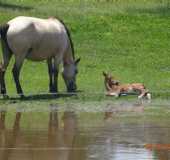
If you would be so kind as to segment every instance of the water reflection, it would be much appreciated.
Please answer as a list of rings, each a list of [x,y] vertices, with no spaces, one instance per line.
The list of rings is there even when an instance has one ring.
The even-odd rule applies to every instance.
[[[8,160],[9,159],[9,155],[13,154],[12,153],[12,149],[16,147],[17,141],[17,137],[19,137],[18,135],[20,131],[20,127],[19,126],[21,114],[20,112],[17,112],[16,115],[12,131],[8,132],[8,130],[6,128],[5,123],[6,115],[6,111],[1,111],[0,124],[1,128],[0,129],[0,145],[1,143],[0,148],[1,146],[0,155],[1,158],[0,159],[4,160]]]
[[[117,104],[115,105],[111,103],[112,104],[107,104],[106,107],[107,108],[105,112],[104,113],[104,120],[108,120],[112,118],[118,114],[118,115],[123,114],[127,114],[128,112],[128,114],[132,113],[139,114],[144,112],[144,107],[145,107],[143,103],[141,102],[143,101],[137,101],[139,102],[131,103],[123,103]]]
[[[47,156],[46,159],[50,159],[67,160],[72,160],[72,158],[74,147],[74,142],[76,134],[77,123],[76,118],[77,120],[75,113],[73,112],[64,112],[64,113],[61,119],[62,120],[62,124],[60,125],[64,125],[60,129],[59,122],[59,118],[57,110],[52,112],[50,112],[49,118],[48,137],[48,147],[52,149],[50,152],[51,153],[45,156]],[[37,159],[39,158],[38,156]]]
[[[52,109],[50,112],[46,113],[42,116],[39,112],[35,113],[30,112],[26,113],[22,112],[18,112],[14,113],[9,111],[8,112],[3,110],[0,113],[0,160],[67,160],[169,160],[170,158],[170,132],[169,124],[170,120],[166,119],[157,121],[143,119],[141,122],[136,118],[131,119],[133,120],[115,118],[115,115],[123,111],[127,112],[132,111],[138,113],[142,113],[144,110],[143,105],[136,104],[131,106],[127,106],[126,110],[119,108],[117,112],[111,111],[99,113],[82,113],[71,111],[66,111],[62,112],[56,109]],[[34,119],[34,114],[41,120]],[[33,126],[34,124],[38,124],[36,129]],[[104,120],[103,121],[103,115],[104,113]]]
[[[7,114],[5,111],[1,111],[0,122],[0,159],[5,160],[12,159],[16,160],[33,159],[37,159],[46,160],[44,159],[72,160],[74,156],[73,154],[75,137],[76,134],[77,124],[76,116],[74,112],[64,112],[64,113],[61,119],[62,119],[62,123],[63,127],[59,128],[59,122],[58,113],[57,111],[53,111],[49,113],[48,133],[44,130],[40,132],[38,131],[29,129],[25,131],[20,127],[21,115],[22,115],[21,111],[16,113],[14,123],[12,129],[8,129],[5,125],[5,120],[7,116]],[[77,152],[79,152],[78,150],[77,148]]]

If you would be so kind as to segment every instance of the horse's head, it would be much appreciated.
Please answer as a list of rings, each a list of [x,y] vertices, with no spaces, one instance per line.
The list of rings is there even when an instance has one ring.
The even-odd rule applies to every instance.
[[[80,58],[78,58],[78,59],[69,64],[64,64],[64,70],[62,74],[63,76],[63,78],[67,87],[67,91],[70,92],[75,92],[77,88],[76,81],[76,76],[78,73],[78,64],[80,60]]]
[[[105,82],[109,84],[109,86],[115,85],[119,85],[121,83],[117,80],[110,74],[103,72],[103,76],[105,77]]]

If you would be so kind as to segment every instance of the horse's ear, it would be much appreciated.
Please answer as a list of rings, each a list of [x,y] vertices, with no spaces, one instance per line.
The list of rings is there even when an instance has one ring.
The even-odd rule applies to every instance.
[[[79,63],[81,59],[79,57],[75,62],[76,65]]]

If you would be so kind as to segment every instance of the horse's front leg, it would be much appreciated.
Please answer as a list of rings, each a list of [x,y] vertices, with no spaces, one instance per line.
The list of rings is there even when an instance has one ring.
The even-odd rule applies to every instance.
[[[59,68],[57,63],[56,65],[54,61],[54,87],[56,91],[57,94],[58,90],[58,78]]]
[[[25,98],[24,97],[23,91],[21,87],[19,78],[22,65],[23,61],[22,63],[16,63],[16,61],[12,70],[13,75],[16,86],[17,92],[20,96],[21,98]]]
[[[61,57],[54,57],[54,87],[56,90],[57,93],[58,91],[58,77],[59,69],[59,65],[61,62]]]
[[[52,58],[51,58],[47,60],[48,67],[49,81],[49,92],[52,93],[53,93],[53,67]]]
[[[58,75],[58,68],[56,66],[54,61],[53,60],[55,59],[51,58],[47,60],[48,66],[49,80],[49,89],[50,93],[57,93],[58,91],[57,81],[58,77],[57,79]]]

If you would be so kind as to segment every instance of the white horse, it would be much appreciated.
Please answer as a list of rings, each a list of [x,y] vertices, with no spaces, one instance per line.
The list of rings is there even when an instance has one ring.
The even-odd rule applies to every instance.
[[[50,81],[49,86],[49,90],[51,93],[55,93],[58,91],[58,87],[57,83],[58,75],[59,64],[63,62],[63,67],[64,69],[62,74],[67,88],[67,91],[70,92],[76,91],[76,75],[78,72],[77,65],[81,58],[75,60],[73,43],[72,42],[69,31],[66,26],[62,21],[55,18],[43,19],[38,18],[30,17],[19,16],[11,20],[4,25],[0,26],[0,30],[1,40],[3,55],[3,61],[0,67],[0,80],[1,94],[6,95],[5,79],[4,81],[5,72],[7,68],[12,55],[13,54],[15,58],[15,63],[12,71],[14,79],[16,85],[17,93],[21,96],[23,96],[23,92],[20,83],[19,79],[20,71],[24,61],[24,59],[28,59],[34,61],[38,61],[47,60],[48,65],[49,77]]]

